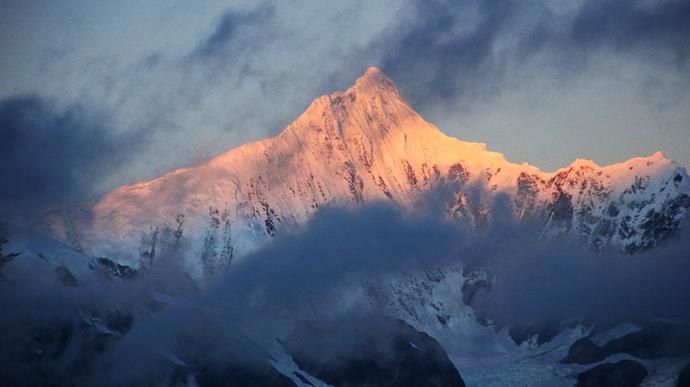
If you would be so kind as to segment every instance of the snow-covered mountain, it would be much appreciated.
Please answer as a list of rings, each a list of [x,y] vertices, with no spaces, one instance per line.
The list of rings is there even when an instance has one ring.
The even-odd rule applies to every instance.
[[[491,199],[500,194],[508,198],[517,219],[536,219],[543,227],[544,236],[573,232],[595,248],[610,246],[632,252],[654,246],[677,231],[690,205],[690,183],[686,170],[660,152],[609,166],[600,166],[588,160],[579,160],[554,172],[544,172],[531,165],[510,163],[502,154],[487,150],[485,144],[462,141],[446,135],[418,114],[401,96],[395,85],[377,68],[369,68],[350,89],[316,98],[302,115],[275,137],[243,145],[195,166],[175,170],[155,179],[116,188],[96,203],[61,211],[52,215],[49,222],[52,234],[92,255],[146,262],[163,248],[185,243],[210,271],[262,244],[276,234],[303,224],[324,204],[352,206],[363,202],[386,201],[405,208],[413,206],[422,194],[440,183],[455,187],[455,199],[447,204],[447,214],[480,227],[492,218]]]
[[[163,311],[185,306],[187,295],[218,289],[232,312],[221,314],[235,317],[259,355],[273,360],[254,378],[288,378],[297,385],[325,385],[329,370],[290,349],[290,330],[304,322],[377,313],[404,323],[400,358],[418,358],[429,335],[448,355],[428,369],[446,369],[450,360],[468,385],[571,385],[574,381],[625,368],[648,385],[673,385],[682,369],[687,369],[688,327],[621,321],[612,326],[592,324],[580,317],[563,321],[512,321],[481,307],[506,283],[506,268],[474,265],[474,260],[440,259],[423,247],[412,255],[430,255],[410,266],[398,249],[391,248],[397,260],[383,270],[373,270],[377,263],[343,276],[337,286],[329,279],[315,279],[304,247],[314,245],[315,236],[287,252],[280,243],[266,243],[275,236],[304,226],[324,206],[354,207],[377,202],[389,203],[406,211],[439,199],[446,217],[471,226],[493,239],[496,231],[485,226],[508,213],[545,239],[566,233],[580,238],[594,249],[612,248],[632,253],[658,245],[678,231],[690,207],[690,181],[686,170],[660,153],[604,167],[584,159],[551,173],[526,164],[514,164],[481,144],[462,141],[445,135],[405,103],[395,85],[377,69],[371,68],[349,89],[316,99],[302,115],[277,136],[238,147],[196,166],[175,170],[156,179],[119,187],[96,202],[54,212],[48,219],[51,233],[69,246],[51,240],[11,237],[2,263],[22,255],[0,273],[29,288],[50,281],[16,281],[23,272],[36,275],[35,269],[18,270],[32,262],[49,278],[71,290],[93,294],[92,283],[116,284],[126,294],[130,282],[143,294],[122,319],[122,302],[75,304],[77,324],[89,326],[71,340],[121,340],[135,324],[147,324],[159,308]],[[260,264],[232,266],[209,290],[175,260],[153,260],[173,252],[192,261],[191,269],[211,273],[264,244],[267,248],[253,256]],[[179,351],[163,353],[175,375],[209,377],[195,368],[195,355]],[[664,282],[664,273],[674,268],[677,251],[656,274],[643,270],[644,276],[623,275],[632,288],[646,286],[643,277]],[[25,347],[42,351],[61,341],[39,329]],[[547,294],[558,294],[560,288],[542,278],[547,269],[530,278],[510,275],[512,280],[532,281]],[[270,296],[298,286],[292,283],[309,283],[308,291],[292,293],[275,309]],[[664,341],[681,344],[652,353],[640,352],[646,344]],[[302,336],[329,344],[330,330],[304,331]],[[263,256],[292,258],[262,266],[261,252],[273,248],[281,250]],[[218,304],[211,302],[207,313],[191,313],[199,319],[218,315]],[[327,224],[317,215],[303,235]],[[349,261],[370,247],[363,248],[335,258]],[[523,271],[537,268],[539,262],[523,261]],[[663,284],[662,290],[686,294],[671,284]],[[482,243],[466,245],[486,256]],[[350,370],[340,368],[329,376],[350,375]],[[349,242],[352,231],[333,240]],[[344,271],[349,266],[336,263],[333,270]],[[239,343],[233,339],[220,345],[233,347]],[[105,300],[121,291],[107,290]],[[451,249],[438,245],[442,255]],[[498,255],[515,246],[509,243]],[[286,274],[287,266],[298,268]]]

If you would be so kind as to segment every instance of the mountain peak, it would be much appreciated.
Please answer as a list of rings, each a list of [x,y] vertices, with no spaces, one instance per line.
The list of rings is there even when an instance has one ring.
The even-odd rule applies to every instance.
[[[369,66],[365,71],[365,75],[368,74],[383,74],[381,70],[378,68],[373,66]]]
[[[438,182],[451,182],[456,198],[446,204],[451,217],[481,224],[491,217],[490,203],[496,195],[507,195],[518,219],[534,218],[551,229],[548,233],[576,232],[599,246],[617,246],[632,251],[652,246],[671,232],[690,209],[686,199],[690,191],[690,179],[684,169],[669,161],[659,152],[648,157],[600,167],[590,160],[578,159],[569,168],[591,166],[594,172],[579,168],[565,179],[557,178],[557,173],[544,173],[534,166],[511,164],[500,153],[488,151],[484,144],[462,141],[446,135],[416,112],[401,96],[393,82],[377,68],[369,67],[349,89],[316,98],[302,114],[277,136],[241,146],[197,166],[177,170],[152,180],[121,187],[106,195],[81,216],[67,210],[51,221],[50,228],[62,240],[77,244],[99,256],[136,256],[142,252],[142,234],[155,243],[166,234],[156,230],[178,230],[190,242],[190,257],[209,257],[220,262],[247,253],[282,231],[296,229],[324,205],[387,201],[411,208]],[[604,211],[612,205],[627,212],[614,218]],[[663,235],[646,229],[651,222],[662,222]],[[553,216],[553,209],[567,199],[564,215]],[[466,189],[476,186],[488,199],[476,198]],[[607,230],[634,230],[599,234],[605,223]],[[177,245],[175,241],[166,240],[167,245]],[[548,222],[538,218],[548,215]],[[212,244],[208,240],[225,242]]]
[[[357,79],[354,86],[351,89],[362,92],[369,92],[373,91],[378,92],[393,92],[398,93],[398,90],[395,84],[379,69],[375,67],[368,67],[364,74]]]
[[[571,163],[567,168],[578,168],[585,167],[596,168],[600,168],[600,167],[597,163],[592,160],[583,158],[576,158],[576,160]]]
[[[316,98],[304,112],[282,132],[289,136],[296,135],[301,141],[322,132],[327,133],[329,139],[334,140],[363,135],[370,138],[379,138],[394,131],[404,128],[408,131],[414,129],[428,129],[429,123],[419,124],[423,120],[409,105],[401,96],[397,87],[382,71],[375,67],[369,67],[349,88]]]
[[[656,152],[649,156],[650,158],[655,160],[668,159],[667,155],[662,151],[658,150]]]

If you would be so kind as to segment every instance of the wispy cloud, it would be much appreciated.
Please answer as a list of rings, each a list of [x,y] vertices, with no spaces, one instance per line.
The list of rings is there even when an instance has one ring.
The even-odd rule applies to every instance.
[[[371,49],[380,55],[382,69],[399,82],[416,105],[446,103],[456,107],[458,97],[469,105],[470,100],[498,94],[515,81],[509,78],[523,76],[536,57],[545,58],[551,69],[571,77],[582,74],[588,64],[601,52],[614,52],[629,61],[670,65],[674,71],[684,72],[690,65],[688,58],[690,7],[683,1],[642,2],[638,1],[586,1],[578,5],[565,6],[539,1],[480,1],[470,0],[456,1],[435,0],[411,2],[398,23],[372,45]]]
[[[77,105],[64,109],[57,108],[49,101],[36,96],[24,96],[0,100],[0,134],[3,139],[0,143],[0,164],[3,170],[3,182],[0,189],[0,217],[7,222],[13,221],[32,222],[33,217],[51,205],[62,205],[90,199],[98,192],[98,186],[104,173],[125,163],[131,154],[141,150],[141,145],[146,139],[146,133],[130,133],[119,137],[109,126],[108,117],[87,112]]]

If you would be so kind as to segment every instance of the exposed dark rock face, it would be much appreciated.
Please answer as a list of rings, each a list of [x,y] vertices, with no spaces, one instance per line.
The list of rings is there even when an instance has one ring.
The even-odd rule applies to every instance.
[[[460,185],[464,185],[469,179],[469,172],[461,163],[456,163],[449,167],[447,178],[448,182],[453,183]]]
[[[82,311],[82,318],[69,321],[52,321],[29,328],[27,336],[3,340],[3,350],[0,354],[0,385],[5,386],[144,385],[167,385],[174,386],[185,385],[212,386],[275,386],[279,387],[296,386],[293,382],[274,368],[269,361],[269,355],[261,348],[240,334],[219,335],[209,335],[197,341],[183,334],[176,337],[180,342],[174,346],[175,355],[162,350],[152,355],[157,358],[169,358],[169,363],[154,362],[155,367],[142,373],[129,375],[112,374],[101,368],[102,362],[110,360],[114,347],[129,335],[134,323],[134,315],[125,311]],[[111,376],[122,377],[118,381],[108,380]],[[118,364],[108,363],[110,368]]]
[[[112,347],[115,342],[131,330],[134,320],[133,315],[125,311],[112,310],[107,312],[83,311],[81,317],[67,320],[52,319],[43,323],[27,327],[25,337],[9,337],[3,340],[2,366],[0,368],[0,386],[65,386],[82,385],[92,371],[96,360]]]
[[[193,329],[186,329],[177,336],[176,345],[170,348],[178,358],[173,363],[177,366],[169,375],[170,385],[174,385],[173,379],[182,380],[188,379],[192,375],[197,384],[202,387],[223,386],[241,387],[248,386],[256,387],[267,386],[275,386],[280,387],[295,386],[291,379],[276,370],[271,363],[272,357],[258,344],[240,332],[216,321],[199,320],[195,324]],[[197,329],[206,329],[212,334],[199,334]]]
[[[515,199],[515,207],[518,218],[522,219],[529,216],[533,216],[539,205],[537,198],[540,191],[545,189],[546,183],[538,176],[523,172],[518,176],[517,183],[517,193]]]
[[[640,330],[610,341],[602,346],[597,346],[588,338],[582,338],[571,345],[568,356],[562,361],[566,363],[589,364],[600,361],[613,354],[626,353],[644,359],[651,359],[672,356],[680,356],[690,354],[690,327],[684,324],[656,323],[647,325]]]
[[[549,213],[548,221],[559,227],[569,228],[573,218],[574,210],[570,195],[564,192],[559,192],[554,202],[548,207]]]
[[[462,285],[462,295],[463,303],[468,306],[473,306],[476,296],[482,292],[487,292],[491,290],[495,279],[493,275],[488,272],[486,268],[472,268],[467,266],[463,268],[463,275],[465,279]]]
[[[640,245],[633,246],[637,249],[644,249],[653,247],[673,235],[677,232],[683,219],[682,215],[686,208],[690,208],[690,197],[683,193],[675,198],[665,201],[661,209],[657,211],[649,210],[645,216],[645,220],[641,225],[642,236]]]
[[[332,321],[306,322],[299,323],[291,334],[282,343],[298,365],[308,373],[330,384],[338,386],[465,386],[464,382],[440,345],[431,337],[414,329],[402,321],[383,318],[369,318],[336,322]]]
[[[676,384],[676,387],[690,387],[690,364],[687,364],[681,371],[678,377],[678,380]]]
[[[485,267],[477,267],[465,266],[463,269],[463,274],[464,280],[461,287],[462,293],[462,300],[465,305],[475,307],[477,297],[490,291],[494,284],[495,278]],[[489,318],[479,309],[474,307],[475,313],[476,321],[483,326],[489,326]]]
[[[417,187],[418,185],[418,181],[415,173],[414,170],[410,164],[407,160],[404,160],[404,166],[407,179],[410,186],[411,187]]]
[[[267,361],[260,364],[249,365],[245,364],[227,364],[211,366],[205,364],[194,371],[195,378],[199,386],[204,387],[224,386],[231,387],[261,387],[265,386],[286,387],[292,387],[297,386],[289,378],[275,370]]]
[[[57,276],[60,283],[67,287],[78,287],[79,283],[77,279],[69,270],[66,266],[62,265],[56,267],[55,271]]]
[[[646,368],[638,362],[630,360],[624,360],[617,363],[604,363],[578,374],[576,387],[632,387],[639,386],[644,379],[648,374]]]
[[[131,267],[126,265],[120,264],[108,258],[103,257],[93,260],[90,264],[91,268],[107,275],[122,278],[133,278],[139,274],[137,270]]]
[[[570,346],[568,354],[563,360],[564,363],[590,364],[601,360],[607,356],[602,348],[593,343],[590,338],[586,337],[576,341]]]
[[[561,332],[562,328],[560,324],[555,323],[553,324],[526,325],[522,324],[518,325],[514,325],[509,328],[508,332],[512,340],[518,345],[519,345],[527,341],[534,340],[537,345],[547,344]]]
[[[20,255],[20,253],[16,253],[4,254],[2,251],[2,245],[7,243],[9,241],[1,237],[0,238],[0,270],[2,270],[3,266],[10,262],[16,257]]]
[[[232,231],[232,223],[228,209],[222,210],[209,206],[209,227],[204,239],[204,245],[200,259],[203,270],[205,275],[213,275],[224,268],[229,266],[234,256],[234,249],[231,231]],[[274,226],[271,216],[270,209],[267,203],[264,208],[267,217],[265,223],[268,230],[274,230]]]

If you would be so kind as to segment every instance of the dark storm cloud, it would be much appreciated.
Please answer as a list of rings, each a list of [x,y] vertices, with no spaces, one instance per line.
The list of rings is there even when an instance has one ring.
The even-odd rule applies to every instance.
[[[381,45],[384,52],[381,64],[382,70],[402,85],[415,104],[430,96],[441,99],[455,97],[458,92],[470,92],[467,88],[470,84],[502,70],[503,65],[491,52],[499,30],[509,21],[518,5],[508,1],[480,2],[472,31],[460,34],[457,31],[462,16],[468,9],[470,2],[436,1],[413,3],[413,17],[388,33],[385,39],[377,43]]]
[[[591,0],[584,3],[571,18],[560,19],[551,14],[534,28],[519,45],[518,57],[525,57],[541,50],[549,50],[550,55],[557,56],[562,55],[563,59],[555,62],[565,65],[566,61],[578,64],[586,64],[590,57],[599,50],[612,52],[629,61],[644,63],[665,64],[681,72],[689,68],[688,55],[690,43],[690,2],[678,0],[650,2],[609,0],[603,1],[595,1]],[[564,24],[558,25],[559,20]]]
[[[195,50],[191,53],[192,57],[204,59],[214,59],[231,57],[238,58],[256,50],[268,41],[273,34],[268,25],[275,12],[270,5],[263,3],[248,11],[228,11],[224,13],[213,32],[199,44]]]
[[[518,76],[531,59],[542,54],[552,70],[570,75],[581,71],[598,51],[615,51],[628,61],[644,63],[660,62],[687,69],[690,40],[690,2],[679,0],[642,3],[638,1],[587,1],[574,11],[555,11],[542,2],[502,0],[496,1],[456,1],[435,0],[411,2],[408,16],[373,43],[370,49],[381,54],[381,68],[400,84],[415,105],[433,104],[445,101],[455,102],[454,98],[479,98],[491,95],[505,88],[510,76]]]
[[[105,118],[90,114],[77,105],[64,109],[58,109],[50,102],[35,96],[18,96],[0,100],[0,164],[2,168],[2,183],[0,187],[0,213],[6,222],[17,217],[35,215],[50,205],[86,200],[96,191],[96,186],[102,177],[119,166],[144,138],[136,137],[118,138],[108,131]]]
[[[683,63],[687,60],[690,46],[690,2],[682,0],[675,0],[648,2],[612,0],[600,1],[589,0],[580,10],[574,19],[571,31],[571,38],[575,45],[586,47],[607,46],[620,50],[624,50],[645,46],[667,54]]]

